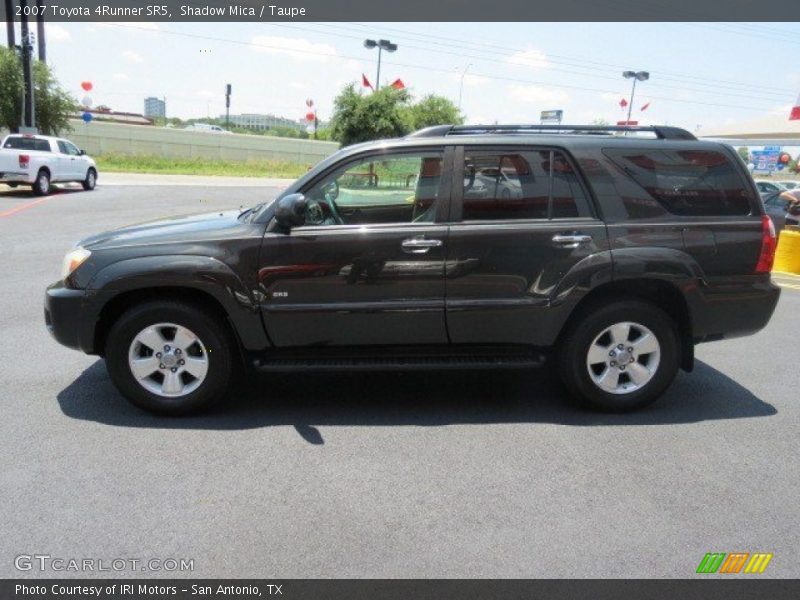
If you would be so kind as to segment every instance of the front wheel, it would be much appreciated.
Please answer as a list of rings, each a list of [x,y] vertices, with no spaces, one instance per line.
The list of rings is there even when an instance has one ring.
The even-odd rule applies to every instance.
[[[616,301],[585,314],[565,336],[559,349],[559,373],[566,387],[576,397],[597,409],[614,412],[632,411],[652,403],[666,390],[676,375],[679,364],[679,340],[676,324],[666,313],[649,303],[638,301]]]
[[[148,303],[131,309],[119,318],[110,331],[106,346],[106,365],[112,380],[123,395],[135,405],[146,410],[165,414],[180,415],[195,412],[224,397],[231,379],[233,364],[233,347],[230,336],[210,314],[196,307],[178,302],[165,301]]]

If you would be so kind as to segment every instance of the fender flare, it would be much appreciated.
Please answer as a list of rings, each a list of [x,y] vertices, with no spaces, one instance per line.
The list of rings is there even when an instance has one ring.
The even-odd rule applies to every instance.
[[[201,291],[214,298],[226,313],[244,348],[248,350],[261,350],[270,345],[261,318],[259,305],[241,280],[229,266],[215,258],[198,255],[159,255],[126,259],[115,262],[103,268],[94,275],[87,285],[87,294],[95,299],[98,314],[104,305],[113,298],[126,292],[162,288],[178,288]]]

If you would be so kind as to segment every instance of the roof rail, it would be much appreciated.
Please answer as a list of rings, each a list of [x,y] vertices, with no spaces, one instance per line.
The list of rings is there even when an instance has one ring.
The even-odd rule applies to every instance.
[[[446,135],[453,129],[454,125],[438,125],[434,126],[431,126],[418,130],[407,135],[406,137],[410,137],[414,138],[419,137],[438,137]]]
[[[696,140],[697,138],[690,132],[681,128],[666,126],[617,126],[595,125],[543,125],[522,124],[516,125],[443,125],[428,127],[413,133],[406,137],[437,137],[449,135],[513,134],[535,134],[539,133],[552,134],[593,134],[597,135],[621,132],[645,132],[654,134],[656,138],[664,140]]]

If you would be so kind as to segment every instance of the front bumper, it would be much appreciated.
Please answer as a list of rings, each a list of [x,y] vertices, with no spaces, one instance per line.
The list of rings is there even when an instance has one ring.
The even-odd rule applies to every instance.
[[[64,287],[64,282],[60,281],[49,286],[46,290],[44,312],[46,326],[53,337],[62,345],[89,353],[93,353],[94,339],[94,319],[87,318],[89,311],[88,300],[85,290],[77,290]]]

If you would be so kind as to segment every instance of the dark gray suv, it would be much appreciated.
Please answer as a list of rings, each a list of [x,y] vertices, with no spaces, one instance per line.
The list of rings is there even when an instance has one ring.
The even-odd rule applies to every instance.
[[[755,333],[768,322],[780,294],[769,278],[777,239],[750,174],[730,146],[697,140],[687,131],[668,127],[518,126],[437,126],[403,138],[347,147],[317,165],[274,200],[247,210],[171,219],[104,233],[83,240],[67,257],[64,278],[47,289],[45,317],[52,334],[63,344],[105,357],[110,375],[122,393],[141,408],[183,414],[225,396],[238,364],[263,371],[518,368],[536,367],[548,356],[571,394],[602,410],[630,410],[654,401],[669,385],[679,368],[692,370],[695,344]]]

